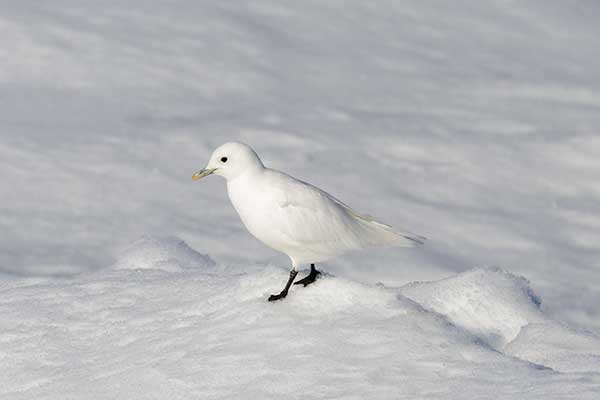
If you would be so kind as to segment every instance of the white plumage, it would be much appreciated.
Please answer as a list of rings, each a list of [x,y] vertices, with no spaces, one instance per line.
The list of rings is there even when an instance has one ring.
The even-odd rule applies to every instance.
[[[346,252],[364,249],[369,247],[390,245],[399,246],[411,246],[423,243],[423,237],[409,233],[396,231],[387,225],[376,221],[369,216],[359,214],[326,192],[312,185],[294,178],[284,173],[265,167],[255,152],[245,144],[233,142],[224,144],[215,150],[206,168],[194,174],[193,179],[199,179],[212,173],[226,177],[229,197],[246,228],[258,239],[270,247],[287,255],[291,258],[294,275],[298,266],[305,263],[314,263],[326,260]]]

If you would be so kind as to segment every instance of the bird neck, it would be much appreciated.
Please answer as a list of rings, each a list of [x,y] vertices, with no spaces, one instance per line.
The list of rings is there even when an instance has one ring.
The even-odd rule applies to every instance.
[[[266,169],[262,163],[257,163],[250,166],[245,168],[245,169],[234,176],[228,179],[228,183],[231,183],[235,181],[248,179],[249,178],[255,178],[261,176]]]

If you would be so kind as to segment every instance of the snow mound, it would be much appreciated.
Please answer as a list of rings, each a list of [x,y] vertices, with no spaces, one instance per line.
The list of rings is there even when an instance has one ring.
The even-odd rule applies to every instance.
[[[505,349],[505,353],[523,359],[555,369],[562,372],[583,372],[594,371],[600,374],[600,337],[590,332],[576,330],[552,320],[545,323],[532,323],[522,328],[519,334]]]
[[[180,271],[188,269],[212,267],[215,266],[215,262],[207,255],[202,254],[194,250],[190,247],[182,240],[173,236],[168,236],[164,237],[158,236],[144,235],[130,245],[122,251],[113,267],[116,269],[157,269],[172,272]]]
[[[539,309],[539,301],[523,279],[499,270],[473,270],[442,281],[409,285],[401,289],[363,283],[325,274],[310,287],[293,287],[285,301],[267,303],[268,295],[279,291],[289,275],[287,270],[269,265],[222,266],[190,248],[178,238],[143,237],[130,246],[114,267],[68,279],[7,281],[0,289],[0,398],[5,399],[43,398],[47,399],[82,398],[138,399],[175,398],[278,398],[301,399],[340,398],[489,398],[491,386],[497,399],[545,397],[591,399],[600,382],[594,356],[595,338],[558,329],[547,335],[544,329],[552,326]],[[526,325],[502,353],[482,344],[478,337],[507,340],[521,323]],[[559,374],[529,362],[570,363],[572,373]],[[505,322],[492,324],[494,311]],[[531,346],[538,336],[544,337],[538,347]],[[565,348],[567,333],[574,348]],[[170,271],[185,269],[185,273],[164,273]],[[534,319],[543,324],[537,331]]]
[[[276,303],[277,306],[289,306],[299,318],[309,315],[319,315],[323,316],[338,313],[350,313],[354,314],[366,310],[370,313],[375,312],[384,315],[395,315],[404,314],[417,308],[423,310],[414,303],[406,298],[403,302],[398,300],[396,291],[379,285],[368,285],[339,277],[333,277],[324,272],[318,280],[318,285],[314,284],[306,288],[293,285],[285,301]],[[281,268],[269,266],[253,273],[251,278],[240,280],[239,295],[245,299],[259,297],[266,301],[270,294],[279,292],[288,278],[288,271]],[[300,279],[308,271],[300,271],[296,280]]]
[[[407,285],[400,289],[403,295],[417,302],[425,308],[436,312],[446,317],[452,323],[477,337],[481,341],[494,349],[509,355],[562,372],[600,371],[600,337],[589,332],[577,331],[549,318],[540,309],[541,300],[531,288],[528,280],[498,268],[477,268],[448,278],[433,282],[418,282]]]
[[[448,317],[453,323],[464,328],[478,336],[486,343],[496,349],[502,349],[518,335],[522,327],[532,322],[537,322],[543,319],[539,307],[542,301],[533,291],[525,278],[516,276],[498,268],[477,268],[437,282],[413,283],[402,288],[402,294],[416,301],[425,307]]]

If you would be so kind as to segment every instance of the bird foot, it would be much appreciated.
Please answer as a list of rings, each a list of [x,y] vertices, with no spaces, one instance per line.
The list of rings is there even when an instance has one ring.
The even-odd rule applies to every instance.
[[[286,297],[289,291],[285,290],[275,295],[270,295],[270,297],[268,299],[269,302],[274,301],[280,300]]]
[[[284,288],[279,294],[275,295],[271,295],[268,299],[269,302],[274,301],[282,299],[286,297],[288,293],[289,288],[291,285],[297,274],[297,272],[295,269],[291,269],[289,277],[288,280]]]
[[[296,282],[294,282],[294,285],[302,284],[305,287],[310,284],[315,282],[319,275],[321,275],[321,272],[313,268],[311,268],[309,275],[302,279]]]

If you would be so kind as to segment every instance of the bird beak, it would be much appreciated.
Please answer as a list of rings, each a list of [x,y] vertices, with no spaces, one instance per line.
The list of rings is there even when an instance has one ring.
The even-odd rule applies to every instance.
[[[214,171],[218,168],[206,168],[208,169],[204,169],[197,172],[192,175],[192,180],[198,180],[211,174],[215,172]]]

